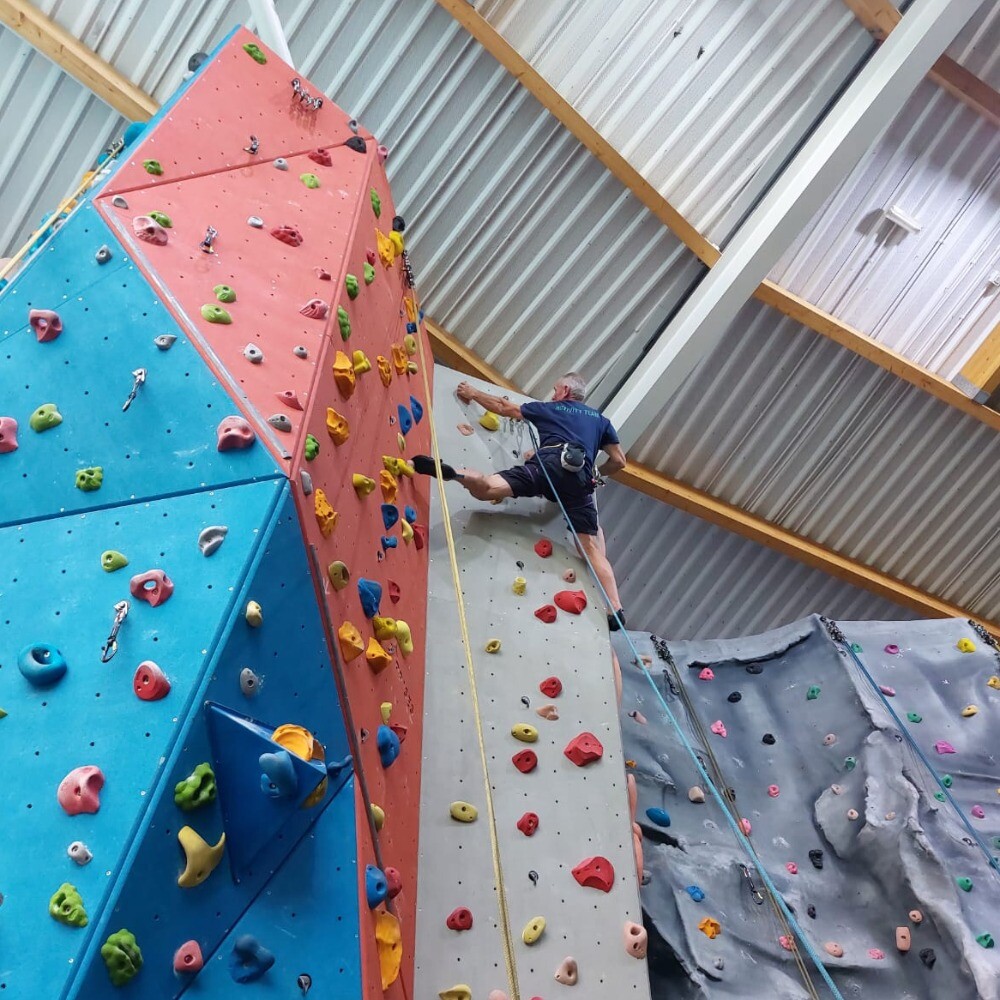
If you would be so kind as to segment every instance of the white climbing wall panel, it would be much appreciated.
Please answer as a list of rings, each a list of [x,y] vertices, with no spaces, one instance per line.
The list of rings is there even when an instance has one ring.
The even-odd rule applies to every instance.
[[[509,500],[500,505],[479,504],[454,482],[446,486],[472,648],[485,748],[520,998],[567,996],[581,999],[650,997],[646,963],[626,954],[623,937],[625,921],[641,922],[621,740],[605,611],[555,507],[538,500]],[[439,497],[434,486],[431,513],[427,664],[421,804],[415,996],[425,1000],[461,983],[470,986],[474,1000],[486,1000],[493,989],[509,992],[494,872],[482,760]],[[444,460],[488,472],[518,463],[514,453],[532,447],[525,428],[504,427],[492,433],[479,426],[480,407],[461,404],[453,392],[463,376],[439,366],[435,375],[434,414]],[[583,860],[597,855],[611,861],[615,875],[610,893],[579,885],[570,871]],[[589,604],[580,616],[559,611],[555,622],[545,625],[533,613],[564,589],[585,590]],[[579,768],[562,754],[568,742],[585,730],[596,735],[605,748],[602,759]],[[555,981],[556,969],[570,956],[578,962],[578,982],[572,989]],[[478,819],[470,825],[452,820],[449,806],[460,799],[477,807]],[[522,929],[538,915],[548,922],[542,938],[530,947],[522,942]],[[474,916],[471,930],[455,931],[445,925],[450,913],[463,906]],[[527,748],[537,753],[538,767],[527,775],[516,770],[511,757]],[[524,722],[538,729],[538,742],[527,744],[513,738],[511,728]],[[516,825],[527,811],[539,815],[538,831],[528,838]],[[543,696],[538,684],[553,675],[564,685],[558,698]],[[553,541],[554,554],[542,559],[533,548],[541,536]],[[558,707],[558,720],[542,719],[535,710],[550,703]],[[512,586],[517,576],[526,578],[526,593],[516,596]],[[491,638],[502,642],[496,655],[484,651]],[[476,428],[470,437],[458,432],[460,422]],[[565,583],[562,573],[573,568],[577,582]],[[502,392],[474,380],[485,391]]]

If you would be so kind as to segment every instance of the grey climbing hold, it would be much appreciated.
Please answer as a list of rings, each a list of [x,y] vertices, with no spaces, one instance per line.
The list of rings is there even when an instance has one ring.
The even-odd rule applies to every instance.
[[[276,169],[287,171],[288,169],[288,165],[287,161],[283,158],[279,157],[274,160],[273,165]]]
[[[300,478],[302,490],[304,495],[310,495],[313,491],[313,483],[310,473],[303,469],[300,469]]]
[[[280,413],[276,413],[267,418],[269,424],[277,430],[288,433],[292,431],[292,424],[287,415]]]
[[[107,245],[103,245],[95,252],[95,259],[98,264],[102,265],[111,261],[112,257],[112,253],[110,249]]]
[[[260,217],[254,216],[250,216],[247,220],[247,224],[251,227],[261,229],[264,225],[264,221]]]
[[[307,995],[312,986],[312,980],[310,974],[304,973],[298,976],[296,980],[296,984],[303,996]]]
[[[112,203],[113,207],[121,209],[126,209],[129,207],[127,202],[125,198],[119,195],[112,198]]]
[[[822,870],[824,861],[822,849],[813,849],[808,852],[809,859],[811,863],[816,870]]]
[[[176,336],[172,334],[161,334],[153,338],[153,343],[159,350],[164,351],[169,350],[176,340]]]
[[[723,958],[719,957],[714,960],[714,966],[717,970],[722,971],[725,966],[725,962]]]
[[[807,908],[807,915],[812,919],[816,919],[816,909],[814,905],[810,904]]]
[[[774,745],[776,741],[775,737],[770,733],[765,733],[762,738],[762,742],[767,745]]]
[[[246,359],[253,364],[260,364],[264,359],[264,355],[262,350],[254,344],[247,344],[243,350],[243,354]]]
[[[205,527],[200,533],[198,539],[198,546],[203,555],[207,557],[212,555],[218,550],[228,532],[228,527],[219,525]]]
[[[298,345],[293,348],[293,353],[298,357],[304,359],[308,357],[308,349],[302,345]]]
[[[241,670],[239,678],[239,682],[242,693],[247,697],[255,697],[262,683],[258,676],[251,668],[247,667]]]

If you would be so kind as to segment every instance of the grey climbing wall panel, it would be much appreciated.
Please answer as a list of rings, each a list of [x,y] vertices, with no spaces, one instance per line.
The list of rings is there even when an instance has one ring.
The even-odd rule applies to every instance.
[[[626,920],[641,922],[622,749],[605,612],[554,506],[532,500],[507,501],[498,507],[476,502],[456,484],[446,486],[471,640],[520,996],[550,996],[567,988],[553,980],[559,964],[570,955],[578,961],[579,979],[572,995],[582,998],[649,998],[646,963],[626,955],[622,933]],[[466,983],[478,1000],[494,989],[508,990],[478,738],[439,499],[435,488],[431,516],[428,631],[421,808],[415,996],[428,999],[457,984]],[[508,427],[492,433],[477,425],[482,409],[462,405],[453,393],[461,375],[436,368],[434,408],[442,455],[450,462],[490,471],[517,463],[513,450],[531,447],[526,435]],[[570,869],[592,855],[609,859],[615,870],[611,892],[579,886]],[[589,604],[580,616],[559,611],[555,622],[545,625],[532,613],[563,589],[585,590]],[[580,769],[563,755],[564,746],[582,730],[595,734],[604,746],[603,759]],[[479,819],[469,825],[452,820],[448,807],[459,799],[477,806]],[[548,921],[542,940],[529,947],[520,938],[526,923],[539,915]],[[473,912],[473,929],[459,932],[445,927],[449,913],[464,906]],[[524,775],[514,767],[511,756],[529,747],[538,754],[538,768]],[[510,728],[522,722],[538,729],[538,741],[528,745],[512,737]],[[517,829],[517,820],[529,810],[539,816],[538,830],[529,838]],[[539,692],[540,681],[558,675],[564,691],[551,699]],[[532,548],[543,535],[554,542],[553,556],[542,559]],[[556,704],[560,718],[552,722],[536,715],[536,708]],[[525,595],[515,595],[512,585],[518,575],[526,579]],[[568,567],[577,571],[577,583],[565,583],[561,575]],[[488,639],[501,640],[498,654],[484,652]],[[456,425],[469,421],[475,434],[463,437]]]

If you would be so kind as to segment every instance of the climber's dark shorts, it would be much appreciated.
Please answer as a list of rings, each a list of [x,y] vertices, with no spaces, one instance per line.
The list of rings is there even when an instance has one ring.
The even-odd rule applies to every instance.
[[[546,458],[545,471],[541,468],[538,457],[534,456],[523,465],[497,472],[511,486],[513,497],[543,497],[552,502],[557,502],[546,476],[546,470],[559,494],[571,525],[578,534],[592,536],[598,534],[598,513],[592,490],[581,475],[568,472],[562,468],[558,451],[553,450]]]

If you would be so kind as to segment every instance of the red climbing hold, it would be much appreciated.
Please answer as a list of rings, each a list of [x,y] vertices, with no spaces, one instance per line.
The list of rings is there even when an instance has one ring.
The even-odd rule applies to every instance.
[[[401,874],[397,868],[389,866],[385,868],[384,873],[386,879],[388,899],[394,899],[402,890],[402,881]]]
[[[539,824],[539,819],[538,815],[532,812],[526,812],[517,822],[516,826],[524,835],[530,837],[537,831]]]
[[[423,549],[426,544],[427,532],[427,528],[421,524],[413,523],[412,527],[414,538],[414,543],[415,547],[418,551]]]
[[[271,229],[270,234],[277,240],[293,247],[297,247],[301,245],[303,241],[302,235],[295,227],[287,225],[282,225]]]
[[[179,975],[193,975],[202,970],[204,962],[200,944],[195,940],[189,940],[183,944],[175,951],[173,959],[173,971]]]
[[[579,614],[587,607],[587,599],[583,590],[577,591],[560,591],[554,595],[554,602],[560,609],[568,613]]]
[[[137,574],[130,579],[129,589],[133,597],[145,601],[154,607],[166,602],[171,596],[174,590],[174,584],[162,569],[153,569],[141,574]]]
[[[38,342],[49,342],[55,340],[63,330],[62,321],[58,314],[52,310],[38,309],[30,309],[29,314],[29,324],[34,332]]]
[[[473,922],[473,916],[470,910],[464,907],[459,907],[452,911],[446,919],[446,926],[450,929],[457,931],[465,931],[471,929]]]
[[[389,598],[392,603],[398,603],[401,597],[401,591],[400,586],[395,582],[390,579],[387,583],[387,589]]]
[[[572,875],[581,886],[598,889],[606,893],[611,891],[615,878],[615,874],[613,866],[609,859],[599,856],[593,856],[585,859],[572,869]]]
[[[377,255],[375,251],[369,248],[366,252],[366,260],[368,264],[374,266],[377,259]]]
[[[135,672],[133,679],[133,691],[140,700],[149,701],[156,701],[165,697],[171,690],[170,682],[160,667],[152,661],[147,660],[140,663]]]
[[[581,767],[599,760],[603,755],[603,746],[594,734],[587,732],[583,732],[575,737],[569,742],[564,750],[564,755],[576,765]]]
[[[538,759],[534,751],[527,749],[519,752],[512,756],[512,761],[515,767],[522,773],[528,773],[532,771],[537,767]]]
[[[556,619],[557,613],[556,608],[552,605],[544,605],[534,612],[535,617],[547,624],[553,623]]]
[[[545,695],[550,698],[555,698],[562,692],[563,688],[560,680],[556,676],[551,676],[542,681],[539,686],[539,690]]]
[[[392,732],[396,735],[401,745],[404,742],[406,738],[408,730],[407,726],[397,723],[393,723],[389,727]]]
[[[534,546],[535,551],[541,558],[548,558],[553,553],[553,546],[550,540],[542,538]]]
[[[316,149],[309,152],[307,155],[309,159],[318,164],[324,166],[332,166],[332,158],[329,150],[323,149]]]

